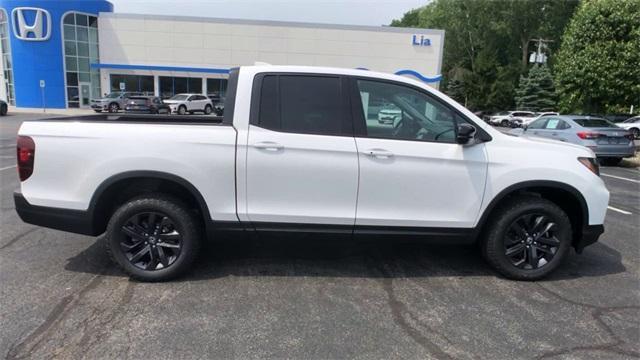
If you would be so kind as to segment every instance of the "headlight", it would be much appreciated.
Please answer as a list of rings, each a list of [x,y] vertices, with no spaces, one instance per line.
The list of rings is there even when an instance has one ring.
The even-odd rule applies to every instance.
[[[579,157],[577,160],[591,171],[598,176],[600,175],[599,172],[599,166],[597,161],[596,158]]]

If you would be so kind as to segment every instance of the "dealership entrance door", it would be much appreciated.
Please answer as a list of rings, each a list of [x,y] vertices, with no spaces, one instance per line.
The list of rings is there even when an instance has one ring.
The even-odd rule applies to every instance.
[[[80,91],[80,102],[79,106],[82,108],[86,108],[90,107],[91,91],[91,84],[89,83],[79,83]]]

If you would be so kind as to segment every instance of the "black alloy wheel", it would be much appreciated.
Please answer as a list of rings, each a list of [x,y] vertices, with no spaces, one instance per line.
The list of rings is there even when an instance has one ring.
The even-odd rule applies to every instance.
[[[121,228],[123,236],[120,242],[120,247],[128,260],[132,265],[140,269],[147,270],[157,270],[170,267],[176,260],[179,256],[182,248],[182,236],[178,231],[174,223],[169,217],[162,213],[156,212],[137,213],[127,220]]]
[[[106,249],[111,258],[128,274],[133,278],[143,281],[165,281],[179,276],[188,270],[194,262],[198,252],[203,231],[201,220],[195,211],[178,198],[163,194],[148,194],[133,199],[121,205],[111,217],[105,235],[105,241]]]
[[[557,252],[561,241],[555,236],[556,224],[550,218],[542,214],[527,214],[519,217],[511,224],[505,235],[504,244],[505,256],[510,260],[511,264],[517,268],[529,270],[541,268],[550,262]]]

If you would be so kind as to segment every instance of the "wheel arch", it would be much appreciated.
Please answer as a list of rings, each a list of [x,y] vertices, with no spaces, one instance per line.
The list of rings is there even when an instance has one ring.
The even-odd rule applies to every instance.
[[[587,203],[583,196],[577,189],[570,185],[555,181],[535,180],[533,181],[526,181],[514,184],[504,189],[495,196],[484,210],[477,223],[477,229],[482,232],[492,213],[496,210],[498,206],[511,197],[519,195],[530,194],[536,195],[546,199],[554,203],[562,209],[570,218],[573,230],[573,239],[572,243],[575,248],[582,237],[583,227],[589,224],[589,213]]]
[[[111,215],[119,205],[136,196],[146,193],[163,193],[178,197],[190,207],[197,211],[201,217],[205,227],[211,222],[210,212],[204,198],[195,186],[185,179],[176,175],[157,171],[130,171],[111,176],[100,184],[92,196],[89,207],[89,213],[92,220],[92,226],[96,235],[104,232]]]

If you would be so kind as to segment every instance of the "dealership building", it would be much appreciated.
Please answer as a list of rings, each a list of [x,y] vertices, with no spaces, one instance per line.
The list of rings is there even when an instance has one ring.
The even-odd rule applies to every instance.
[[[114,13],[112,4],[102,0],[0,0],[0,36],[2,52],[0,98],[18,107],[33,108],[89,108],[91,99],[116,91],[140,92],[167,98],[179,93],[199,93],[214,97],[224,97],[229,69],[261,62],[277,65],[301,65],[361,68],[413,77],[437,87],[441,77],[444,31],[438,30],[265,21],[223,19]]]

